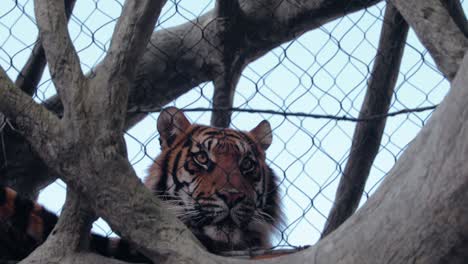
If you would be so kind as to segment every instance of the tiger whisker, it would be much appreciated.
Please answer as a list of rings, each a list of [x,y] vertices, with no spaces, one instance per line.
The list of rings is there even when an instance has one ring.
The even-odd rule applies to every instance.
[[[261,210],[256,210],[255,212],[266,221],[268,219],[270,221],[274,222],[275,220],[271,215]]]

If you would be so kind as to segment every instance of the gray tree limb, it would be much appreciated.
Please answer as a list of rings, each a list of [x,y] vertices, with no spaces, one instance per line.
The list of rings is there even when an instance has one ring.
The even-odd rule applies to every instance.
[[[337,189],[333,207],[329,213],[326,224],[322,233],[322,238],[330,233],[337,228],[350,216],[354,213],[358,206],[371,168],[379,149],[386,122],[386,118],[382,118],[376,120],[357,123],[354,133],[349,157],[345,168]],[[359,118],[365,118],[370,116],[383,115],[388,112],[399,71],[409,27],[395,7],[389,2],[386,7],[378,49],[371,76],[363,103],[360,111]]]
[[[66,183],[83,192],[89,201],[93,201],[93,208],[103,216],[117,232],[121,231],[123,237],[135,242],[147,256],[156,261],[163,259],[171,259],[172,245],[161,245],[158,238],[175,229],[178,235],[171,234],[175,239],[189,242],[194,240],[190,231],[165,210],[160,203],[138,179],[126,157],[123,141],[123,128],[124,118],[114,117],[120,113],[123,116],[128,88],[128,82],[132,81],[133,74],[129,65],[132,59],[137,60],[140,54],[132,49],[141,50],[149,38],[151,30],[144,29],[153,27],[163,3],[159,1],[129,1],[125,3],[123,14],[117,24],[117,32],[113,38],[114,52],[107,56],[103,65],[110,71],[98,72],[90,82],[82,78],[76,78],[80,73],[57,74],[74,67],[73,55],[68,55],[70,65],[63,65],[53,60],[60,59],[54,55],[49,56],[50,49],[45,49],[49,62],[55,66],[51,68],[51,75],[56,75],[56,85],[63,85],[65,80],[74,81],[67,86],[62,86],[64,101],[70,104],[69,111],[75,119],[63,118],[59,121],[52,119],[55,123],[49,123],[49,118],[45,119],[37,114],[42,112],[56,117],[38,104],[31,106],[22,103],[31,99],[13,85],[0,87],[0,110],[9,116],[14,116],[17,124],[29,132],[22,131],[37,150],[42,149],[39,153],[48,166],[58,173]],[[54,18],[63,10],[40,4],[35,6],[39,15],[44,7],[50,12],[50,16],[42,16],[44,20],[39,23],[41,32],[48,32],[59,23]],[[50,146],[46,147],[37,133],[48,133],[49,125],[66,127]],[[55,40],[64,43],[54,43],[55,47],[67,46],[68,40],[60,36],[68,33],[66,27],[64,31],[56,30],[58,36],[50,36],[49,41]],[[126,210],[132,210],[131,219],[123,220],[115,217],[115,210]],[[147,22],[136,28],[129,18]],[[189,247],[201,249],[197,244],[184,242]],[[41,125],[31,125],[26,119],[33,119]],[[148,218],[147,208],[154,213],[155,218]],[[83,96],[96,98],[83,102]],[[26,111],[19,111],[17,106],[27,107]],[[126,36],[132,36],[130,45]],[[66,88],[79,91],[71,93]],[[2,85],[8,81],[1,78]],[[107,190],[101,186],[110,186]],[[135,207],[136,203],[144,207]],[[140,3],[143,8],[136,8]],[[163,226],[157,229],[158,224]]]
[[[195,20],[167,30],[155,32],[144,56],[140,63],[137,78],[130,91],[128,112],[132,113],[151,112],[159,109],[163,106],[202,82],[213,81],[221,75],[218,69],[223,69],[223,48],[215,43],[221,43],[219,29],[214,22],[217,16],[216,11],[211,11]],[[315,29],[326,23],[342,16],[362,9],[380,2],[375,0],[355,1],[344,0],[284,1],[274,0],[248,1],[238,1],[243,19],[241,32],[243,37],[238,44],[240,51],[237,56],[243,60],[243,64],[237,67],[242,68],[274,48],[310,30]]]
[[[234,98],[236,87],[240,78],[242,70],[237,68],[233,65],[226,69],[228,72],[223,73],[223,74],[214,80],[214,91],[212,103],[214,109],[218,109],[212,112],[211,121],[211,125],[215,127],[229,127],[231,120],[232,111],[230,110],[233,106]]]
[[[11,187],[24,196],[33,199],[37,198],[38,190],[47,185],[51,180],[57,177],[49,175],[47,168],[35,153],[33,153],[32,149],[28,142],[12,129],[8,126],[1,131],[3,139],[2,144],[2,150],[0,157],[2,163],[0,166],[0,182]],[[15,84],[18,88],[26,92],[31,97],[36,91],[46,65],[46,60],[44,51],[40,37],[38,37],[34,47],[28,60],[17,77]],[[76,0],[65,0],[65,10],[67,21],[70,17]],[[16,125],[12,124],[13,128]]]
[[[75,93],[80,91],[82,87],[73,87],[76,89],[67,89],[71,84],[75,85],[79,83],[83,83],[85,78],[81,70],[79,58],[68,33],[68,25],[65,13],[65,6],[64,1],[34,1],[35,14],[44,50],[46,54],[46,58],[51,72],[51,77],[55,87],[65,107],[65,113],[67,113],[66,108],[70,106],[71,99],[73,98]]]
[[[40,37],[38,37],[30,56],[20,72],[17,77],[15,84],[16,86],[27,93],[32,96],[36,91],[46,65],[46,60],[44,51]],[[68,21],[73,10],[76,0],[65,0],[65,15]]]
[[[443,4],[444,1],[432,0],[417,0],[413,1],[399,0],[390,0],[399,11],[415,32],[422,44],[426,47],[436,63],[438,68],[447,79],[452,80],[456,73],[468,46],[468,39],[457,25],[447,9]]]
[[[423,263],[464,263],[467,257],[466,227],[468,223],[468,210],[464,203],[468,198],[468,167],[465,161],[468,157],[467,145],[461,143],[468,137],[467,121],[468,117],[468,92],[465,88],[468,84],[468,55],[457,77],[452,84],[452,89],[426,125],[404,153],[377,191],[358,212],[349,218],[342,226],[312,247],[298,253],[269,260],[257,261],[256,263],[409,263],[421,261]],[[179,250],[173,258],[159,263],[248,263],[244,260],[228,259],[205,254],[197,255],[192,251]]]
[[[217,127],[229,127],[231,120],[232,111],[224,110],[232,108],[237,84],[240,78],[245,63],[243,59],[240,55],[241,51],[241,44],[244,38],[245,24],[244,18],[238,1],[224,0],[218,0],[215,7],[217,30],[220,34],[218,46],[221,48],[222,65],[213,81],[214,87],[214,92],[212,102],[213,108],[222,109],[222,110],[212,112],[211,121],[211,125]]]
[[[468,24],[467,19],[465,14],[460,0],[449,0],[445,1],[442,1],[442,4],[444,4],[452,18],[464,35],[464,36],[468,38]]]
[[[222,68],[222,55],[220,47],[216,46],[218,34],[216,26],[213,22],[216,16],[213,10],[197,19],[175,27],[154,32],[142,58],[138,61],[136,79],[130,86],[126,127],[129,128],[146,116],[147,112],[159,110],[163,106],[203,82],[215,80],[218,76],[218,69]],[[241,43],[240,57],[244,58],[244,66],[265,54],[270,50],[308,31],[319,27],[332,20],[373,5],[382,0],[353,1],[349,0],[280,1],[276,0],[247,1],[243,0],[239,4],[248,27],[242,29],[245,36]],[[41,160],[29,153],[26,144],[21,155],[9,155],[9,164],[14,164],[4,174],[10,182],[23,182],[21,194],[36,193],[42,188],[56,179],[56,175],[48,170]],[[44,105],[59,116],[62,116],[63,108],[59,96],[55,96],[46,101]],[[6,140],[11,142],[8,138],[18,136],[10,134]],[[20,179],[27,176],[26,180]]]
[[[11,120],[18,126],[15,128],[30,140],[35,139],[39,139],[36,144],[42,148],[48,149],[46,145],[52,145],[56,142],[56,138],[60,135],[61,126],[57,117],[42,106],[35,103],[30,96],[17,88],[1,67],[0,70],[0,103],[1,111],[7,118],[12,116],[16,118]]]
[[[466,259],[468,209],[464,204],[468,197],[468,167],[466,163],[468,153],[466,144],[461,144],[468,136],[468,105],[466,101],[468,97],[468,55],[447,96],[417,137],[408,148],[376,192],[360,210],[352,216],[337,230],[311,248],[295,254],[270,260],[257,261],[261,263],[405,263],[411,262],[438,263],[461,263]],[[86,199],[93,202],[93,209],[110,223],[112,228],[139,246],[143,253],[159,263],[248,263],[244,260],[228,259],[208,254],[193,242],[189,231],[167,211],[153,195],[137,179],[118,142],[110,142],[104,135],[107,131],[101,127],[90,126],[98,137],[94,138],[67,130],[62,144],[68,144],[70,138],[82,140],[81,147],[74,152],[62,146],[55,148],[58,160],[50,160],[52,151],[44,151],[43,159],[69,183],[83,193]],[[12,117],[31,117],[31,111],[17,111],[18,107],[10,104],[20,103],[27,94],[16,95],[17,88],[0,86],[0,109]],[[36,130],[48,129],[49,116],[37,116],[42,126],[30,126]],[[34,138],[38,131],[29,132],[34,146],[40,145],[40,138]],[[93,118],[100,113],[91,112],[90,120],[82,120],[93,124]],[[19,101],[3,98],[15,95]],[[25,119],[16,118],[21,126]],[[114,92],[124,92],[122,88]],[[110,119],[100,121],[107,123]],[[0,78],[1,84],[6,83]],[[109,91],[104,86],[103,91]],[[45,108],[36,106],[40,110]]]
[[[41,43],[40,38],[38,38],[34,47],[28,60],[17,77],[15,84],[17,87],[24,91],[31,96],[35,93],[41,78],[46,65],[46,60],[44,50]]]

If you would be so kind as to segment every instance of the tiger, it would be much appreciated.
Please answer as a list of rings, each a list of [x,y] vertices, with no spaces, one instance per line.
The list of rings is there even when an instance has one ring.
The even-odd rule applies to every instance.
[[[148,174],[144,180],[145,186],[167,206],[168,210],[174,210],[177,217],[184,223],[207,250],[216,254],[226,251],[270,248],[272,236],[279,226],[283,224],[283,214],[280,202],[279,179],[266,162],[266,151],[272,143],[272,133],[270,123],[264,119],[250,131],[241,131],[229,128],[219,128],[191,123],[182,111],[175,107],[169,107],[162,110],[157,121],[161,151],[148,170]],[[0,187],[0,222],[8,222],[18,233],[22,233],[38,245],[46,239],[57,221],[58,217],[37,203],[23,198],[13,190],[7,187]],[[108,238],[92,233],[90,240],[90,250],[103,255],[129,261],[145,261],[144,257],[135,250],[123,239]]]

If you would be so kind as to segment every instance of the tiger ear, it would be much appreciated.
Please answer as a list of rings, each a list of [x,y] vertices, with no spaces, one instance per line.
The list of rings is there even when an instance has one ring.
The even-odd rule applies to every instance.
[[[161,147],[164,148],[170,147],[174,142],[177,137],[187,131],[191,124],[181,110],[175,107],[169,107],[164,109],[160,114],[157,123],[157,128],[160,135],[160,139]]]
[[[250,132],[265,151],[272,143],[272,134],[271,127],[269,122],[265,120],[261,121],[256,127],[251,130]]]

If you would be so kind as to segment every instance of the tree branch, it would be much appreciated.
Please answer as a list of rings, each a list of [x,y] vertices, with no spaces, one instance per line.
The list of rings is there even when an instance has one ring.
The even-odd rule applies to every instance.
[[[215,12],[218,16],[216,19],[217,29],[219,38],[218,45],[221,50],[222,65],[217,71],[219,72],[213,80],[214,86],[214,91],[212,103],[214,108],[229,109],[233,107],[235,90],[243,69],[244,61],[239,55],[241,51],[241,46],[242,42],[245,37],[244,33],[245,23],[238,1],[226,0],[217,0],[215,8]],[[226,110],[212,112],[211,125],[217,127],[229,127],[231,120],[232,111]]]
[[[104,60],[103,68],[116,75],[121,75],[123,79],[132,79],[135,72],[135,66],[143,53],[144,49],[147,45],[154,28],[154,26],[162,8],[166,1],[162,0],[154,1],[142,1],[128,0],[125,3],[121,14],[115,28],[112,38],[108,54]],[[97,74],[102,73],[98,71]],[[110,74],[106,72],[104,74]]]
[[[36,154],[32,152],[30,144],[10,127],[5,127],[2,136],[8,140],[3,140],[3,150],[0,155],[2,163],[0,167],[0,183],[13,188],[23,196],[35,200],[39,190],[51,183],[57,177],[51,175],[46,167]],[[46,64],[46,60],[44,50],[39,36],[28,60],[16,78],[15,85],[24,92],[31,96],[36,92]],[[65,9],[67,20],[70,18],[76,0],[65,0]]]
[[[362,195],[371,167],[379,149],[386,122],[386,117],[378,120],[357,123],[354,134],[349,158],[339,184],[336,194],[333,207],[329,213],[326,224],[322,233],[322,238],[329,234],[337,228],[350,216],[354,213],[361,199]],[[360,111],[359,118],[365,118],[370,116],[381,115],[388,113],[393,93],[397,80],[406,40],[409,27],[395,7],[389,2],[386,7],[378,49],[367,91]]]
[[[105,110],[107,115],[104,119],[114,119],[108,121],[113,125],[119,123],[123,124],[128,98],[128,89],[135,76],[137,63],[140,59],[144,52],[144,48],[147,46],[156,22],[162,8],[166,1],[160,0],[151,0],[147,1],[135,0],[127,0],[124,5],[121,16],[119,18],[113,34],[110,48],[108,54],[103,60],[102,67],[97,70],[96,77],[91,86],[92,91],[89,97],[90,105],[94,104],[94,110]],[[95,96],[95,94],[102,94],[107,92],[108,96]],[[103,82],[108,85],[102,86]],[[95,97],[98,101],[93,100]],[[103,103],[105,107],[101,107]]]
[[[417,0],[413,1],[401,0],[391,0],[390,2],[396,7],[405,19],[414,30],[422,44],[426,47],[436,63],[438,68],[447,79],[452,80],[456,74],[463,57],[468,46],[468,40],[454,21],[454,20],[442,3],[445,1],[433,0]]]
[[[449,0],[445,1],[442,1],[442,3],[447,9],[450,15],[454,21],[466,38],[468,38],[468,26],[467,19],[462,6],[460,0]]]
[[[28,94],[32,96],[36,91],[46,65],[46,60],[44,51],[40,37],[36,41],[35,45],[28,60],[17,77],[15,84],[16,86]],[[65,9],[66,17],[67,21],[68,21],[72,13],[76,0],[65,0]]]
[[[364,206],[335,231],[312,247],[298,253],[269,260],[259,261],[258,263],[372,263],[384,261],[399,263],[421,262],[430,264],[443,263],[463,263],[468,256],[466,252],[467,242],[468,208],[464,205],[468,198],[468,166],[465,162],[468,158],[467,144],[461,144],[468,136],[468,89],[468,56],[466,56],[459,73],[452,84],[452,89],[426,125],[406,150],[374,195],[370,197]],[[86,190],[90,197],[103,199],[97,199],[101,206],[115,197],[111,210],[122,201],[124,205],[108,216],[112,223],[119,219],[121,231],[129,223],[128,229],[138,228],[132,232],[134,238],[152,238],[140,243],[150,243],[145,248],[153,247],[163,253],[154,259],[161,263],[226,263],[231,264],[252,263],[244,260],[223,258],[198,251],[193,251],[186,239],[175,238],[176,242],[171,239],[174,229],[165,229],[167,216],[155,214],[155,205],[149,201],[142,201],[140,191],[150,192],[128,184],[123,190],[135,190],[133,203],[126,201],[118,186],[105,185],[99,192],[103,192],[100,197],[93,197],[92,189]],[[135,216],[126,212],[127,206],[132,206],[136,212]],[[167,250],[175,245],[181,245],[177,249]],[[128,173],[117,169],[109,172]],[[181,232],[182,237],[186,236],[186,232]],[[153,237],[156,230],[159,236]],[[120,191],[113,196],[114,191]],[[156,221],[152,216],[158,216]]]
[[[213,23],[217,15],[215,11],[211,11],[197,19],[169,29],[155,32],[139,65],[136,82],[131,85],[129,99],[129,112],[144,112],[150,109],[160,108],[201,83],[214,80],[219,77],[219,69],[223,69],[222,47],[216,44],[219,33],[216,23]],[[241,49],[237,56],[243,60],[243,64],[237,67],[243,68],[251,62],[262,56],[272,49],[299,36],[307,31],[315,29],[326,23],[335,19],[378,3],[380,0],[366,0],[362,1],[338,0],[290,1],[262,0],[260,1],[240,1],[241,13],[245,22],[242,34],[245,36],[238,45]],[[273,11],[265,6],[274,6]]]
[[[234,97],[237,85],[241,75],[242,69],[228,69],[232,67],[230,67],[226,70],[229,72],[224,73],[218,78],[214,79],[214,91],[212,105],[213,103],[213,108],[220,109],[217,111],[213,111],[211,119],[211,125],[217,127],[229,127],[231,120],[232,110],[228,110],[233,108]]]
[[[156,262],[162,259],[177,260],[172,257],[174,242],[198,256],[206,255],[199,244],[194,243],[195,239],[188,229],[162,206],[158,199],[143,185],[136,175],[127,159],[122,130],[118,128],[123,126],[123,118],[114,117],[120,114],[124,116],[124,112],[118,109],[125,109],[109,98],[126,99],[127,91],[125,87],[133,78],[133,74],[128,69],[133,59],[138,60],[138,52],[130,51],[126,49],[138,49],[140,45],[145,45],[145,30],[135,32],[135,27],[126,25],[121,19],[118,24],[110,56],[103,65],[108,71],[98,72],[90,83],[73,73],[66,73],[56,76],[56,84],[62,85],[67,81],[74,81],[61,88],[65,98],[64,105],[72,109],[71,113],[75,118],[62,118],[59,123],[68,129],[60,131],[64,134],[54,140],[47,150],[43,149],[42,138],[38,137],[37,132],[48,133],[47,128],[52,124],[48,117],[35,116],[39,126],[33,127],[33,133],[28,139],[50,168],[57,172],[66,183],[75,188],[92,202],[96,212],[106,220],[116,232],[122,233],[122,237],[136,244],[142,252]],[[160,5],[150,6],[149,2],[140,9],[131,0],[127,0],[122,17],[132,19],[148,16],[148,21],[155,21],[160,10]],[[13,103],[25,106],[24,94],[13,88],[5,91],[0,90],[6,98],[17,93],[20,100],[10,101],[4,99],[2,109],[9,117],[18,118],[21,114]],[[57,20],[53,17],[58,14],[57,10],[52,10],[51,14],[40,23],[41,32],[47,32],[47,25],[52,24],[57,28],[55,37],[44,34],[44,45],[51,41],[66,38],[67,31],[57,26]],[[75,69],[74,51],[69,52],[73,55],[65,54],[64,65],[54,65],[53,73],[62,73],[63,69]],[[125,208],[131,212],[123,219],[114,215],[116,211],[125,211]],[[34,104],[32,108],[35,112],[42,111],[46,114],[53,115],[44,108]],[[40,21],[41,11],[48,5],[40,5],[35,7]],[[124,41],[131,35],[130,45],[119,46],[119,40]],[[55,54],[48,59],[53,63]],[[129,59],[130,54],[137,57]],[[63,45],[71,44],[66,40]],[[49,51],[46,47],[46,54],[49,55]],[[105,89],[108,84],[111,89]],[[71,90],[84,92],[69,92]],[[97,93],[86,94],[89,91]]]
[[[44,50],[41,43],[40,38],[38,38],[34,47],[28,60],[17,77],[15,84],[17,87],[26,93],[31,96],[37,91],[38,84],[41,78],[46,65],[46,60]]]
[[[466,260],[466,227],[468,223],[468,209],[464,203],[468,198],[466,189],[468,185],[467,146],[459,143],[468,137],[468,102],[468,90],[464,89],[468,84],[468,55],[449,93],[441,106],[434,113],[430,121],[400,159],[374,196],[370,198],[364,207],[333,233],[311,248],[290,256],[260,263],[374,263],[386,258],[396,263],[420,262],[429,263],[451,263]],[[67,142],[58,149],[60,165],[46,157],[47,164],[54,168],[66,181],[83,193],[88,201],[93,201],[95,210],[126,238],[136,243],[144,253],[159,263],[248,263],[242,260],[228,259],[208,254],[195,244],[189,231],[163,208],[158,200],[138,180],[127,159],[115,142],[109,142],[104,138],[95,138],[80,134],[80,139],[89,139],[80,143],[82,147],[78,153],[62,149]],[[5,100],[0,96],[0,107],[11,110],[8,114],[13,117],[19,115],[15,106],[1,104],[11,104],[19,101]],[[49,116],[38,116],[37,122],[48,125]],[[13,89],[5,90],[0,87],[0,95],[15,94]],[[36,148],[42,139],[37,137],[32,140]],[[393,232],[382,232],[382,228],[386,228]],[[397,244],[398,249],[388,250]],[[67,134],[65,139],[73,138]],[[75,132],[66,130],[66,134]]]
[[[75,94],[81,92],[83,87],[79,87],[75,84],[84,83],[85,78],[81,70],[79,58],[69,36],[67,19],[65,13],[65,8],[64,1],[45,0],[43,1],[35,0],[35,13],[40,35],[48,63],[51,74],[52,80],[65,107],[65,114],[68,107],[74,107],[71,104]],[[74,89],[68,89],[71,85],[75,86]]]
[[[221,65],[222,59],[211,55],[218,54],[219,47],[215,46],[213,40],[218,32],[211,22],[216,15],[211,11],[197,19],[175,27],[154,32],[144,54],[137,66],[136,80],[130,85],[127,119],[125,127],[129,128],[146,116],[145,112],[160,108],[201,83],[215,79],[214,69]],[[240,1],[242,11],[249,26],[245,30],[246,39],[243,40],[244,46],[239,56],[244,57],[246,65],[281,44],[299,36],[306,31],[314,29],[332,20],[373,5],[382,0],[348,1],[337,0],[331,1],[320,0],[308,1],[282,1],[281,10],[291,10],[291,12],[283,15],[273,15],[264,11],[266,5],[275,5],[279,7],[276,0],[260,0],[258,1]],[[44,186],[55,180],[56,175],[49,172],[46,166],[25,147],[24,155],[9,155],[9,164],[15,164],[14,169],[10,169],[3,175],[11,175],[16,178],[18,182],[25,182],[22,194],[35,193]],[[52,96],[44,105],[59,116],[63,114],[63,107],[58,96]],[[27,180],[23,180],[21,175],[26,175]],[[9,135],[5,140],[11,142]],[[267,22],[272,20],[273,27]],[[27,175],[36,175],[31,178]]]
[[[60,126],[59,121],[56,116],[51,113],[42,106],[33,101],[31,97],[16,87],[6,74],[6,73],[0,66],[0,111],[8,118],[13,116],[12,121],[18,126],[14,128],[24,134],[28,140],[37,139],[37,146],[45,151],[51,151],[52,146],[56,140],[60,133]]]

